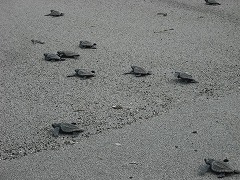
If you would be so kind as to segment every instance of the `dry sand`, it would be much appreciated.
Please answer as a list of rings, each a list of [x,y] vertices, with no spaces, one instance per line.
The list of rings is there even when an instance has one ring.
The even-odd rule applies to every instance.
[[[239,56],[240,28],[239,0],[219,1],[222,6],[207,6],[202,0],[144,0],[87,0],[83,1],[71,0],[36,1],[32,0],[7,1],[1,0],[0,13],[1,90],[0,153],[0,179],[112,179],[184,179],[196,179],[217,178],[211,174],[199,175],[199,168],[203,163],[203,158],[212,157],[219,159],[229,158],[231,164],[240,168],[239,98],[240,84]],[[51,126],[52,122],[75,122],[86,131],[73,140],[70,136],[55,138],[51,137]],[[48,62],[43,60],[43,53],[50,52],[55,53],[60,50],[71,50],[79,53],[81,58],[74,60],[70,59],[64,62]],[[172,73],[176,70],[188,71],[201,83],[195,84],[182,84],[175,81]],[[67,78],[67,74],[72,74],[76,68],[86,68],[96,71],[96,77],[86,80],[75,78]],[[152,71],[153,75],[140,78],[121,74],[130,71],[130,65],[138,65]],[[78,46],[80,40],[87,40],[98,43],[97,50],[82,50]],[[52,8],[66,14],[62,17],[56,18],[45,16]],[[31,43],[31,39],[37,39],[46,42],[44,45]],[[120,110],[112,109],[113,104],[125,107]],[[236,179],[240,177],[235,175],[227,179]],[[157,13],[167,13],[167,16],[157,15]],[[197,135],[191,132],[197,130]]]

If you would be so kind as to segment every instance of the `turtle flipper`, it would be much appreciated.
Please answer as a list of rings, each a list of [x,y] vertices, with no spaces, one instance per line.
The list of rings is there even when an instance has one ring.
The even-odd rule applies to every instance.
[[[66,76],[68,77],[75,77],[77,75],[75,74],[71,75]]]
[[[199,82],[193,79],[189,82],[192,83],[199,83]]]
[[[225,173],[223,172],[224,173],[220,173],[216,176],[219,178],[224,178],[225,177]]]
[[[131,72],[127,72],[122,75],[133,74],[133,71],[129,71]]]
[[[235,175],[236,174],[240,174],[240,170],[234,170]]]
[[[205,175],[206,173],[211,171],[211,169],[209,165],[205,166],[207,165],[201,165],[199,168],[199,173],[197,173],[201,176]]]
[[[53,131],[53,135],[54,137],[58,137],[60,129],[60,127],[55,127]]]
[[[74,138],[78,136],[80,132],[73,132],[72,135],[73,139]]]
[[[141,77],[143,75],[141,74],[135,74],[136,77]]]

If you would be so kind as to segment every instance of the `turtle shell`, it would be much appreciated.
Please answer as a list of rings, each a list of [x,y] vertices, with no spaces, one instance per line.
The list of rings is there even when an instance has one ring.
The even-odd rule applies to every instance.
[[[92,71],[89,71],[85,69],[76,69],[75,71],[78,76],[83,77],[91,77],[95,76],[94,73],[96,72]]]
[[[61,123],[60,125],[61,131],[68,133],[75,132],[79,132],[84,130],[80,129],[78,129],[80,128],[75,125],[67,123]]]
[[[74,57],[79,56],[79,54],[71,51],[58,51],[57,54],[61,57]]]
[[[45,56],[45,60],[49,61],[54,60],[60,60],[61,59],[58,55],[50,53],[45,53],[44,56]]]
[[[188,74],[189,73],[179,72],[175,72],[175,76],[178,78],[184,79],[193,80],[193,79],[192,75]]]
[[[96,43],[92,43],[88,41],[80,41],[79,47],[82,48],[96,48],[95,45],[96,47]]]
[[[229,165],[224,162],[219,161],[215,160],[213,161],[212,161],[210,165],[212,170],[212,171],[220,173],[222,172],[223,173],[233,173],[234,171]]]
[[[219,3],[214,0],[205,0],[206,3],[210,5],[220,5],[220,3]]]
[[[136,74],[146,75],[150,73],[149,72],[142,68],[137,66],[131,66],[132,70],[133,73]]]
[[[53,10],[49,10],[52,12],[48,15],[53,16],[62,16],[64,14],[59,12],[60,11]]]

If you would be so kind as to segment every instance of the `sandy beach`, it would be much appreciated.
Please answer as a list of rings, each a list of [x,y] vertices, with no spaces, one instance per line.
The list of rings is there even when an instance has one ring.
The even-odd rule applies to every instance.
[[[1,0],[0,13],[1,90],[0,149],[0,180],[61,179],[110,179],[189,179],[193,180],[210,179],[217,179],[217,175],[209,173],[201,174],[201,168],[204,164],[204,158],[227,159],[233,167],[240,170],[240,134],[239,130],[240,80],[239,48],[240,36],[240,2],[236,0],[218,0],[220,6],[207,6],[204,0],[77,0],[48,0],[37,1],[31,0],[7,1]],[[65,136],[53,137],[51,124],[57,122],[75,123],[85,131],[77,137]],[[57,62],[44,61],[43,53],[55,53],[62,50],[67,50],[79,53],[80,58]],[[188,72],[200,83],[181,84],[173,75],[174,70]],[[84,80],[76,77],[66,78],[78,68],[84,68],[95,71],[96,77]],[[136,65],[151,71],[152,75],[141,77],[122,74],[131,71],[131,65]],[[97,49],[81,49],[78,44],[82,39],[97,43]],[[64,16],[55,18],[43,15],[49,14],[51,9],[63,12]],[[41,40],[46,44],[32,44],[31,39]],[[227,176],[226,179],[239,179],[239,175]],[[118,104],[124,109],[113,109]],[[165,17],[162,13],[168,13]]]

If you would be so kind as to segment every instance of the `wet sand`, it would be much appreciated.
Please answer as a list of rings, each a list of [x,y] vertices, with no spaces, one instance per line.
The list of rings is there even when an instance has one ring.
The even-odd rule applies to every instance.
[[[162,178],[171,179],[203,179],[215,176],[210,174],[202,176],[198,175],[198,168],[207,156],[222,159],[227,157],[234,166],[240,167],[239,152],[239,71],[239,59],[240,21],[239,4],[238,0],[220,1],[221,6],[208,6],[202,1],[171,0],[159,1],[112,1],[108,0],[100,1],[93,0],[87,1],[45,1],[22,0],[17,2],[11,1],[1,1],[0,20],[2,25],[0,29],[1,72],[1,105],[0,178],[7,179],[58,179],[129,179],[158,179]],[[56,139],[51,136],[51,124],[55,122],[74,122],[86,131],[73,140],[70,136],[62,136]],[[43,59],[43,54],[50,52],[55,53],[60,50],[70,50],[80,53],[79,59],[69,59],[63,62],[48,62]],[[171,72],[180,70],[190,72],[199,83],[195,84],[182,84],[175,80]],[[85,68],[96,71],[96,77],[85,80],[77,78],[66,78],[78,68]],[[152,75],[138,78],[122,74],[131,70],[130,65],[136,65],[152,71]],[[82,50],[78,46],[80,40],[88,40],[97,43],[97,50]],[[49,13],[52,8],[66,14],[62,17],[53,18],[44,15]],[[38,39],[46,44],[32,44],[31,39]],[[113,105],[121,105],[123,109],[112,109]],[[167,16],[157,15],[159,13],[167,13]],[[191,132],[198,131],[197,135]]]

